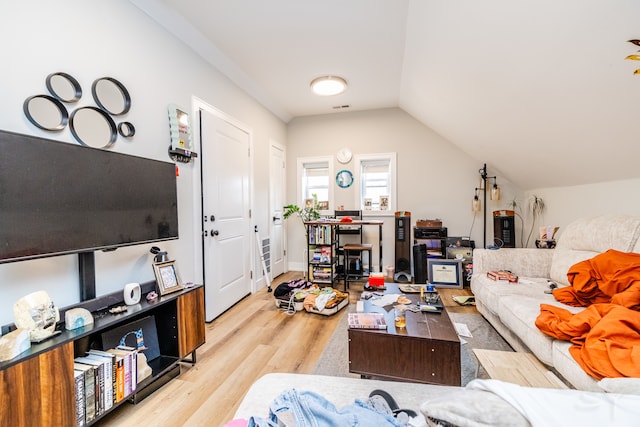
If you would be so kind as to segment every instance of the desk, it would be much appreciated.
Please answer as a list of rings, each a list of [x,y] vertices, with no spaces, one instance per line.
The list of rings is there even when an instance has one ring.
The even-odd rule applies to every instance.
[[[362,228],[361,232],[364,232],[364,227],[369,226],[377,226],[378,234],[378,247],[379,255],[378,264],[381,273],[383,271],[382,238],[382,227],[385,221],[379,220],[354,220],[351,222],[341,222],[338,220],[320,220],[304,222],[307,232],[308,258],[308,267],[310,280],[317,283],[326,283],[332,285],[337,276],[335,269],[338,259],[338,253],[339,243],[336,231],[338,226],[358,226]],[[319,247],[331,247],[331,256],[329,260],[325,259],[315,260],[310,255],[316,252]],[[316,271],[322,271],[321,277],[319,280],[314,273]],[[373,264],[369,266],[369,271],[373,271]],[[330,273],[330,279],[326,276]],[[374,261],[370,260],[370,265]]]

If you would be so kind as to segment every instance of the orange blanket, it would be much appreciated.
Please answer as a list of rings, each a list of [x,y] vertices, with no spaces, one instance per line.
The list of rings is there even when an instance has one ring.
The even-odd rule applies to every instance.
[[[543,333],[559,339],[571,341],[574,345],[570,348],[570,352],[579,365],[591,376],[599,380],[605,377],[640,377],[640,312],[636,311],[614,304],[592,304],[581,312],[574,314],[565,309],[541,303],[541,312],[536,321],[536,325]]]
[[[596,303],[614,303],[640,311],[640,254],[622,252],[611,249],[588,260],[577,263],[570,268],[567,274],[571,286],[558,288],[553,291],[555,299],[568,305],[575,306],[586,306]]]

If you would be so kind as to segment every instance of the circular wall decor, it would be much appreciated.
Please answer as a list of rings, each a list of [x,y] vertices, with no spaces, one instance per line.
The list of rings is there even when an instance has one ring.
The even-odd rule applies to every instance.
[[[350,149],[346,147],[344,147],[338,151],[336,155],[337,159],[340,163],[345,164],[352,160],[352,153]]]
[[[48,95],[34,95],[26,99],[23,104],[23,110],[28,120],[38,128],[49,131],[58,131],[63,129],[67,126],[69,119],[69,115],[65,106],[57,99]]]
[[[63,72],[56,72],[48,75],[46,79],[46,86],[50,93],[56,98],[61,101],[69,103],[76,102],[82,97],[82,90],[80,84],[75,78],[68,74]]]
[[[74,137],[80,144],[96,148],[109,148],[116,140],[118,131],[115,123],[109,114],[100,109],[95,107],[88,106],[76,109],[72,114],[69,121],[70,129]]]
[[[351,171],[347,170],[340,170],[336,175],[336,184],[341,188],[346,188],[350,187],[353,183],[354,179],[352,174]]]
[[[130,110],[131,104],[131,99],[129,93],[123,84],[111,77],[104,77],[95,80],[92,85],[92,95],[97,105],[104,110],[109,113],[116,116],[125,114]]]
[[[135,134],[135,128],[133,124],[125,121],[126,122],[120,122],[117,127],[118,128],[118,132],[122,137],[126,138],[130,138],[134,136]]]

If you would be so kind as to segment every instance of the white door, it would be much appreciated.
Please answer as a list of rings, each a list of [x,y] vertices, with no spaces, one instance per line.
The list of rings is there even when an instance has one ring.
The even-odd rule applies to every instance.
[[[200,109],[202,163],[203,223],[203,257],[205,292],[206,321],[211,321],[251,292],[251,270],[250,263],[253,239],[251,231],[249,182],[250,170],[250,141],[248,133],[217,115]]]
[[[271,222],[270,239],[271,279],[285,272],[285,260],[283,214],[285,187],[285,177],[286,173],[285,164],[285,154],[284,147],[272,141],[270,147],[270,200]]]

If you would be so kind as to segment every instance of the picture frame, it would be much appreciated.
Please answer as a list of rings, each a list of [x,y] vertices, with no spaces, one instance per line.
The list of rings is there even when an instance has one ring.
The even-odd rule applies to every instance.
[[[455,288],[462,289],[463,287],[462,272],[462,260],[456,259],[427,259],[428,283],[432,284],[439,288]]]
[[[153,263],[154,274],[155,274],[158,292],[161,296],[184,289],[184,287],[180,279],[174,259],[170,261]]]

